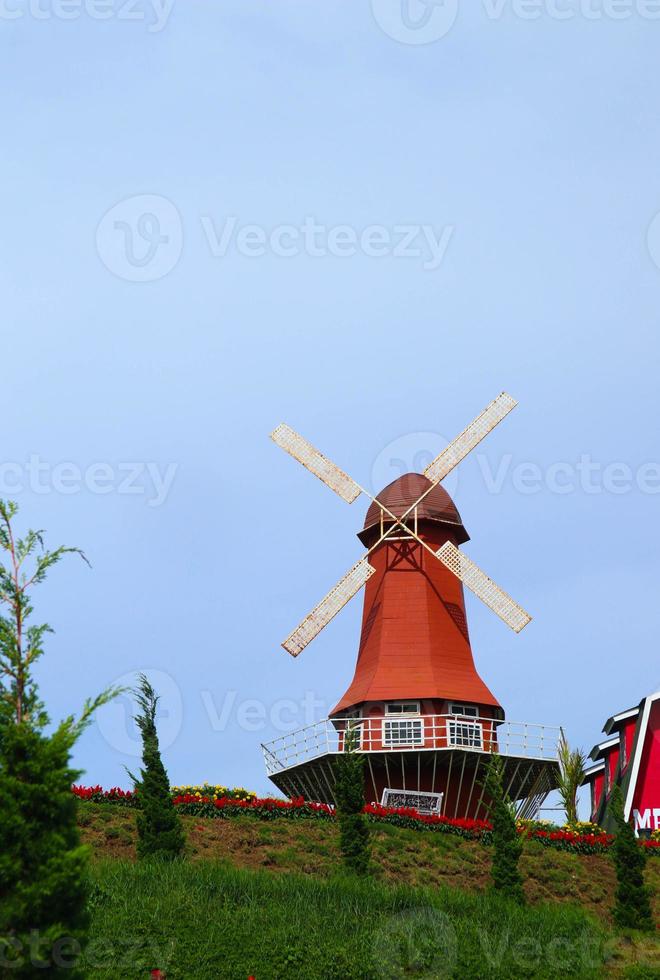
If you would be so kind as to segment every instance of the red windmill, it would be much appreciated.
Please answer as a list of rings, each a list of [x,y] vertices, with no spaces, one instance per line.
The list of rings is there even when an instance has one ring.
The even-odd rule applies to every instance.
[[[332,757],[343,750],[346,727],[360,726],[359,750],[366,755],[366,797],[393,805],[407,805],[452,816],[478,816],[483,805],[480,770],[492,750],[506,757],[508,790],[524,815],[536,811],[556,782],[559,729],[505,722],[501,705],[477,673],[470,644],[463,594],[464,583],[517,633],[530,621],[530,616],[458,549],[469,539],[457,509],[440,482],[515,406],[517,402],[503,392],[420,474],[410,473],[396,480],[373,498],[359,537],[367,552],[281,645],[296,657],[362,586],[366,586],[361,636],[355,673],[350,686],[326,720],[263,746],[268,775],[287,794],[332,802],[334,781]],[[272,439],[350,504],[362,493],[372,496],[288,426],[280,425],[272,434]]]

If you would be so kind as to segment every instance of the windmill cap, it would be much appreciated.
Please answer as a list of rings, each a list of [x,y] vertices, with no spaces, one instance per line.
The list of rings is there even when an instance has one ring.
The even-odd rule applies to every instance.
[[[394,515],[400,518],[432,485],[433,489],[429,491],[417,508],[417,521],[430,521],[452,526],[458,545],[469,540],[469,536],[463,525],[460,515],[453,501],[447,492],[440,484],[433,486],[430,480],[421,473],[408,473],[398,478],[387,486],[375,498]],[[377,503],[373,501],[367,512],[363,528],[358,537],[366,545],[371,537],[372,528],[380,525],[381,511]],[[385,523],[392,523],[386,514],[384,514]]]

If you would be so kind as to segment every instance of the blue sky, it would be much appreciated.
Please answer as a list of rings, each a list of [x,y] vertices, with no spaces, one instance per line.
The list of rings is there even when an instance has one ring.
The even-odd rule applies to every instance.
[[[0,13],[4,147],[0,167],[3,202],[2,494],[18,500],[23,523],[47,528],[49,542],[81,545],[94,567],[72,560],[55,571],[38,596],[38,613],[56,628],[38,674],[53,719],[77,710],[86,696],[140,669],[152,670],[162,690],[165,757],[173,782],[207,780],[268,791],[259,743],[327,711],[351,681],[362,602],[357,600],[294,662],[278,644],[362,552],[356,537],[366,504],[345,505],[274,446],[267,433],[285,419],[373,491],[453,436],[503,388],[521,404],[449,483],[472,539],[465,551],[535,616],[519,637],[470,596],[466,601],[477,668],[513,719],[563,725],[571,742],[590,749],[608,715],[635,703],[660,684],[658,364],[660,229],[659,23],[643,3],[422,5],[381,2],[182,3],[168,7],[6,0]],[[75,752],[86,782],[127,785],[136,743],[125,698],[86,733]]]

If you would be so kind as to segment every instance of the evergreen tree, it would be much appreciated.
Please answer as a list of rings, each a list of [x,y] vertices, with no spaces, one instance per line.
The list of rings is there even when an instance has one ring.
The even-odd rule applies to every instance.
[[[10,963],[14,958],[18,966],[10,968],[15,977],[34,977],[47,968],[49,973],[82,976],[79,971],[67,967],[77,959],[85,940],[88,921],[86,910],[88,849],[81,846],[76,823],[77,800],[70,787],[80,774],[69,767],[69,755],[75,739],[75,731],[69,726],[60,726],[53,736],[47,737],[25,722],[5,726],[0,739],[0,936],[0,943],[10,940],[11,945],[0,951]]]
[[[156,715],[158,696],[145,675],[141,673],[136,698],[140,711],[136,719],[141,734],[143,749],[141,776],[139,780],[132,776],[137,794],[138,808],[137,820],[138,838],[137,850],[139,858],[156,857],[167,860],[172,860],[182,855],[186,843],[180,820],[172,801],[168,777],[161,758],[156,725]]]
[[[365,805],[364,790],[364,758],[356,752],[358,733],[357,729],[348,727],[344,734],[344,752],[335,759],[336,774],[335,793],[340,831],[340,845],[345,866],[351,871],[360,875],[368,874],[370,855],[369,829],[366,816],[362,811]]]
[[[620,927],[650,930],[654,928],[648,888],[644,885],[644,871],[647,855],[637,840],[631,823],[625,820],[623,798],[620,787],[615,784],[610,799],[610,810],[618,829],[612,848],[612,857],[616,868],[617,884],[613,914],[615,920]]]
[[[110,690],[86,705],[78,722],[69,717],[49,736],[43,732],[48,721],[31,669],[43,652],[43,639],[51,628],[46,624],[36,626],[29,623],[33,609],[28,590],[45,579],[48,570],[66,554],[79,550],[61,547],[52,552],[44,550],[41,531],[28,531],[24,538],[16,537],[12,523],[17,511],[17,505],[0,500],[0,592],[0,726],[0,961],[14,978],[52,975],[80,976],[78,957],[86,936],[87,850],[80,845],[76,819],[77,800],[70,786],[80,774],[68,764],[72,748],[97,707],[118,693]]]
[[[518,868],[518,864],[522,851],[523,841],[517,830],[514,805],[508,797],[504,788],[504,776],[505,766],[501,756],[493,754],[489,764],[485,781],[485,796],[488,800],[489,816],[493,826],[493,856],[491,873],[493,888],[522,905],[525,901],[521,874]]]

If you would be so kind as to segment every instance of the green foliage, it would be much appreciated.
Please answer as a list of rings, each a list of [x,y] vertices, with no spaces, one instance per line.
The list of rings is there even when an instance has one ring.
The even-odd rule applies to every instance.
[[[610,810],[616,824],[618,831],[612,846],[612,857],[616,868],[617,884],[613,914],[615,920],[620,927],[650,930],[654,928],[649,896],[649,891],[644,885],[645,851],[637,843],[631,823],[625,820],[623,798],[619,785],[614,786],[610,800]]]
[[[27,589],[43,582],[48,571],[67,554],[77,553],[86,561],[81,549],[60,546],[53,551],[45,551],[42,531],[29,530],[24,538],[17,538],[11,522],[19,510],[15,503],[0,500],[0,559],[5,552],[7,565],[0,561],[0,607],[6,608],[6,614],[0,616],[0,722],[14,721],[18,723],[26,721],[39,727],[47,722],[43,706],[39,700],[32,672],[33,665],[43,654],[43,642],[46,634],[53,631],[48,624],[34,625],[27,624],[34,610]]]
[[[580,749],[572,750],[562,734],[559,746],[559,766],[560,770],[557,790],[566,813],[566,823],[571,826],[578,823],[577,807],[578,803],[578,792],[584,779],[585,771],[585,755]]]
[[[381,980],[387,978],[461,977],[494,980],[564,980],[567,976],[598,980],[604,975],[607,934],[601,926],[579,908],[563,903],[522,909],[494,894],[472,893],[460,889],[400,887],[353,875],[325,880],[306,875],[240,870],[212,861],[150,865],[114,861],[94,867],[93,917],[87,974],[100,980],[146,976],[159,967],[170,980],[240,978],[327,980]]]
[[[504,777],[505,765],[500,755],[493,754],[490,760],[485,781],[485,795],[488,800],[489,817],[492,823],[493,859],[491,872],[493,888],[522,905],[525,902],[521,875],[518,869],[518,864],[523,848],[523,835],[517,833],[515,809],[504,789]]]
[[[90,720],[94,710],[116,694],[113,689],[86,703],[79,720],[69,717],[48,737],[43,730],[48,720],[33,674],[34,663],[43,655],[43,642],[50,626],[28,624],[33,611],[28,589],[43,582],[48,571],[67,553],[83,554],[78,549],[61,547],[52,552],[44,549],[42,532],[30,530],[23,538],[17,537],[11,524],[18,511],[15,503],[0,501],[0,560],[0,593],[0,855],[0,957],[12,961],[11,976],[23,977],[64,972],[71,977],[76,976],[76,955],[86,935],[87,852],[80,844],[76,822],[77,801],[70,787],[79,774],[68,766],[73,745]]]
[[[370,853],[369,828],[366,816],[362,811],[365,805],[364,790],[364,758],[356,752],[356,747],[358,732],[354,729],[347,729],[344,736],[345,740],[344,752],[336,758],[336,777],[335,792],[340,830],[340,845],[346,868],[359,875],[366,875],[369,869]]]
[[[158,858],[170,861],[182,855],[186,843],[180,820],[172,801],[168,777],[161,758],[156,725],[156,716],[158,697],[145,675],[141,673],[136,698],[140,711],[136,719],[142,737],[143,763],[139,780],[133,777],[138,798],[137,828],[139,836],[137,850],[139,858]]]
[[[68,967],[84,943],[87,926],[87,848],[81,847],[76,824],[77,801],[70,788],[78,773],[69,768],[69,755],[77,734],[72,726],[64,722],[51,737],[46,737],[25,722],[6,726],[0,739],[0,928],[0,944],[11,937],[11,948],[0,950],[12,963],[11,975],[15,977],[33,977],[46,971],[34,966],[39,961],[49,963],[48,974],[82,976],[74,968]]]

